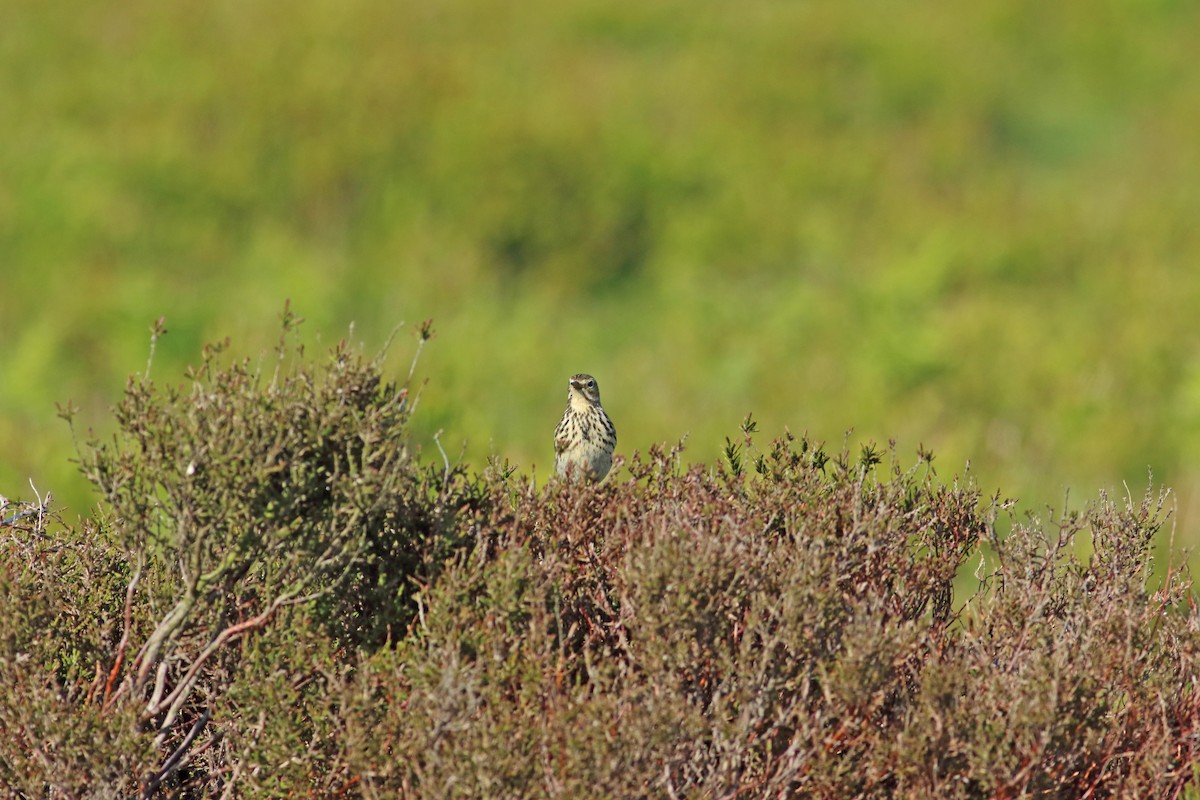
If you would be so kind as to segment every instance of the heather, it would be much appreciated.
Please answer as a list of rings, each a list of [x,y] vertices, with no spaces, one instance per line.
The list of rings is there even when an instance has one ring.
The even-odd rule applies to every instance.
[[[441,451],[420,458],[409,425],[430,407],[422,386],[345,342],[307,353],[288,314],[276,351],[250,360],[226,345],[207,347],[182,380],[156,377],[155,363],[130,379],[113,412],[115,435],[80,440],[79,466],[102,500],[91,518],[67,523],[34,499],[6,503],[0,539],[0,784],[14,797],[929,797],[1178,797],[1195,782],[1200,701],[1195,683],[1200,651],[1187,572],[1150,556],[1172,524],[1166,492],[1099,498],[1078,510],[1032,518],[923,450],[909,456],[892,447],[835,448],[785,431],[766,437],[749,416],[733,429],[713,463],[690,463],[680,442],[629,453],[600,485],[536,484],[500,459],[476,466]],[[415,328],[408,355],[417,355],[432,331]]]

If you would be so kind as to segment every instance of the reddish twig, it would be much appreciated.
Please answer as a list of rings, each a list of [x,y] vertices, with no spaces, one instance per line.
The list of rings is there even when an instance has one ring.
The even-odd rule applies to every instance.
[[[120,695],[120,691],[114,694],[112,690],[121,669],[130,638],[133,597],[142,573],[141,563],[139,565],[127,588],[125,600],[122,637],[118,645],[116,658],[105,685],[102,708],[107,711]]]

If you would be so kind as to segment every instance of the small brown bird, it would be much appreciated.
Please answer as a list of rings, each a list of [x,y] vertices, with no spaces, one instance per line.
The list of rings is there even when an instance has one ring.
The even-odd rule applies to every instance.
[[[603,409],[597,382],[591,375],[581,373],[570,377],[567,408],[555,431],[555,470],[558,475],[573,480],[599,481],[610,471],[616,441],[615,427]]]

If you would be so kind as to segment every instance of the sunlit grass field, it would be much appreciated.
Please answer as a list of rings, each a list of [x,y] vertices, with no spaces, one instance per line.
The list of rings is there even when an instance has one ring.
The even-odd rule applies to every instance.
[[[970,468],[986,494],[998,489],[1031,513],[1083,504],[1103,489],[1139,497],[1152,475],[1177,493],[1176,547],[1200,544],[1200,72],[1194,55],[1200,7],[1182,2],[791,3],[446,0],[432,3],[326,0],[289,5],[252,1],[106,4],[15,0],[0,9],[0,495],[51,491],[73,519],[94,501],[73,467],[71,434],[54,403],[78,404],[77,433],[104,435],[127,375],[146,370],[151,322],[167,317],[151,374],[178,383],[205,343],[231,336],[233,352],[254,357],[274,344],[285,299],[301,317],[313,349],[348,335],[378,350],[401,322],[393,369],[407,373],[413,324],[432,317],[436,332],[417,369],[428,381],[413,423],[428,458],[436,431],[449,456],[480,465],[493,454],[542,479],[571,372],[596,374],[624,454],[687,437],[687,458],[712,462],[749,411],[766,437],[791,429],[832,443],[895,440],[902,454],[932,448],[944,477]]]

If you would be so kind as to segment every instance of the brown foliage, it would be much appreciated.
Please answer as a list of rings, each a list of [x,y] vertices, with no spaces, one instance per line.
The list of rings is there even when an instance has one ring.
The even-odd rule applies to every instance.
[[[270,377],[242,362],[219,368],[212,350],[185,392],[134,379],[118,412],[121,434],[82,458],[111,511],[76,528],[10,505],[0,538],[0,787],[17,797],[199,796],[484,797],[1176,797],[1194,782],[1200,703],[1195,686],[1199,653],[1188,577],[1173,571],[1151,583],[1149,545],[1164,521],[1161,495],[1117,504],[1107,499],[1049,525],[1029,519],[1001,537],[995,523],[1009,506],[983,498],[968,481],[941,481],[927,453],[909,470],[869,449],[855,459],[788,436],[758,452],[749,419],[720,466],[684,466],[679,448],[636,456],[602,485],[533,487],[494,464],[482,473],[414,463],[403,441],[410,393],[381,379],[378,364],[337,348],[322,368],[283,348]]]

